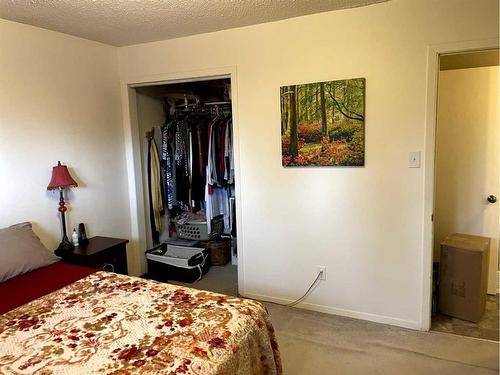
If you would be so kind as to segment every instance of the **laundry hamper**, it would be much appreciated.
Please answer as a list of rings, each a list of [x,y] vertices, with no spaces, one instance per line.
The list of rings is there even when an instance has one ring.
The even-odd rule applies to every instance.
[[[220,240],[214,240],[206,242],[202,242],[203,246],[207,248],[210,258],[211,265],[218,266],[223,266],[227,264],[230,259],[231,251],[231,240],[226,240],[222,239]]]
[[[208,233],[207,221],[188,221],[180,225],[177,221],[175,221],[177,236],[182,239],[205,241],[222,234],[224,230],[224,222],[223,218],[213,218],[211,224],[211,233]]]

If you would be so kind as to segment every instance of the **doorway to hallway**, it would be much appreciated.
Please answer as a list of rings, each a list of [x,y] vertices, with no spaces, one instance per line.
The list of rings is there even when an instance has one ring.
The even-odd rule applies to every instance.
[[[434,197],[434,238],[433,312],[431,329],[435,330],[498,341],[498,272],[499,204],[496,200],[499,194],[499,136],[499,72],[498,49],[445,55],[441,55],[438,87]],[[484,270],[476,269],[470,256],[460,250],[462,259],[441,253],[443,243],[454,233],[485,237],[490,239],[490,245],[483,255],[487,265]],[[485,279],[488,294],[485,305],[485,311],[477,322],[467,321],[460,313],[454,314],[453,310],[460,310],[458,294],[463,294],[463,303],[473,303],[483,304],[480,299],[470,296],[482,293],[467,281],[482,275]],[[453,279],[444,287],[443,275]],[[446,302],[454,305],[445,307]],[[447,294],[454,295],[447,299]]]

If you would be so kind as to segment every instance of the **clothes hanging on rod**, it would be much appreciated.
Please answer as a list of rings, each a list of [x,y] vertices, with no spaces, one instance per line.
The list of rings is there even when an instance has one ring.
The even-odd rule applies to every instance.
[[[161,187],[161,181],[160,162],[158,156],[158,151],[154,137],[154,127],[148,135],[147,133],[148,145],[148,165],[147,163],[148,181],[149,209],[150,213],[150,223],[153,241],[154,244],[159,243],[160,232],[162,231],[161,218],[162,212],[164,211]]]
[[[147,168],[151,231],[154,245],[159,243],[161,237],[167,234],[162,232],[162,227],[168,226],[168,235],[172,237],[174,229],[173,220],[181,214],[186,214],[182,217],[192,217],[193,213],[197,218],[206,217],[208,231],[211,232],[211,220],[220,215],[224,218],[225,233],[231,233],[232,221],[230,198],[234,197],[234,166],[231,111],[226,107],[203,107],[199,106],[166,113],[168,120],[164,125],[153,128],[147,138],[148,155]],[[164,213],[168,213],[168,217],[160,218]],[[161,145],[158,152],[157,144]]]
[[[169,134],[169,130],[168,126],[161,127],[162,151],[160,164],[162,171],[162,184],[164,187],[165,195],[167,203],[167,207],[170,211],[173,207],[175,199],[174,170],[172,164],[172,151],[171,146],[168,141]]]
[[[207,119],[198,119],[192,129],[192,162],[190,170],[191,172],[191,199],[195,202],[203,202],[205,198],[204,192],[206,180],[206,176],[205,167],[207,159],[208,140],[206,131],[207,123]]]
[[[234,163],[231,167],[231,160],[233,159],[232,142],[232,118],[219,115],[211,122],[209,129],[209,140],[207,170],[207,180],[205,194],[207,221],[209,224],[212,219],[223,214],[225,231],[230,233],[230,222],[229,218],[230,214],[229,203],[229,199],[234,196]]]
[[[234,183],[234,161],[232,166],[230,160],[233,160],[232,141],[232,122],[231,118],[227,118],[220,115],[210,122],[208,130],[209,132],[208,161],[207,180],[211,188],[216,187],[223,187]]]
[[[208,224],[215,216],[224,215],[225,227],[230,231],[229,210],[229,198],[234,195],[234,188],[230,189],[234,182],[234,166],[232,144],[232,124],[231,117],[220,113],[213,115],[208,111],[189,111],[177,112],[161,129],[161,182],[165,197],[166,206],[171,212],[175,207],[177,212],[197,212],[205,209]]]
[[[176,196],[178,204],[180,204],[183,210],[192,210],[192,205],[190,199],[190,192],[191,188],[190,181],[190,171],[189,169],[191,156],[189,147],[191,134],[188,122],[184,118],[169,125],[174,128],[175,139],[167,139],[166,141],[170,143],[171,141],[174,151],[174,158],[176,173],[175,188],[176,186]]]

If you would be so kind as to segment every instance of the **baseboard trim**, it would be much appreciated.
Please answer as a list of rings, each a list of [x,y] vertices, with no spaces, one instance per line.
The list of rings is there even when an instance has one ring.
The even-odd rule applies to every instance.
[[[420,322],[407,320],[381,315],[333,307],[305,302],[300,302],[296,307],[329,314],[342,316],[379,323],[387,324],[395,326],[417,330],[421,330],[421,326]],[[283,304],[287,304],[293,302],[292,300],[250,293],[246,293],[244,297],[266,302],[273,302]]]

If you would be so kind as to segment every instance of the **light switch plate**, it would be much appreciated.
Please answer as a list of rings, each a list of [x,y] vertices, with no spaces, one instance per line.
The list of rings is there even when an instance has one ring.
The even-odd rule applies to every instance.
[[[415,151],[417,152],[410,152],[409,155],[409,163],[408,167],[411,168],[420,168],[421,166],[421,152],[419,151]]]

